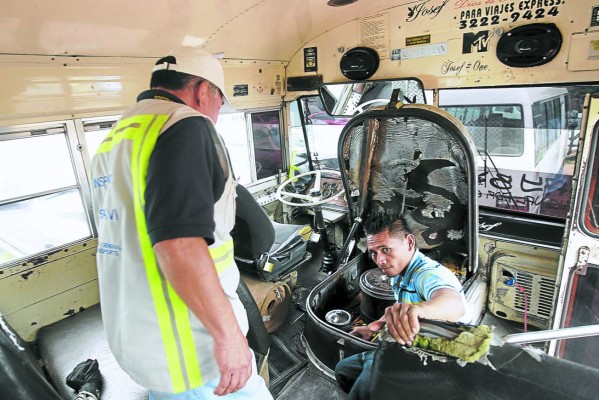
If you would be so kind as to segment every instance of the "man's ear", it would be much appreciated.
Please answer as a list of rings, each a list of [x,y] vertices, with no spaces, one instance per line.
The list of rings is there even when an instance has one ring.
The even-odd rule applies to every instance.
[[[202,82],[196,82],[192,84],[191,84],[186,88],[188,89],[186,92],[188,96],[189,100],[190,101],[186,101],[186,104],[191,107],[197,110],[200,106],[200,89]]]
[[[203,80],[199,85],[198,88],[198,92],[197,94],[200,102],[201,104],[205,100],[206,96],[209,96],[209,85],[208,81]]]
[[[415,249],[415,245],[416,245],[415,241],[415,237],[413,234],[409,234],[407,235],[406,236],[406,240],[408,240],[408,245],[409,251],[411,251]]]
[[[210,90],[210,86],[209,82],[204,80],[197,87],[194,94],[196,98],[197,106],[196,110],[200,111],[201,113],[205,113],[203,106],[208,102],[211,95]]]

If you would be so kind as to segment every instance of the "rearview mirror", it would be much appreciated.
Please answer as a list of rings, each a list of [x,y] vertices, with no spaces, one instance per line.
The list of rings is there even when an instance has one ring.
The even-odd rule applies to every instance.
[[[320,86],[319,91],[325,109],[330,115],[344,117],[350,117],[358,114],[372,107],[387,105],[391,99],[394,88],[400,90],[399,100],[408,103],[417,103],[426,104],[423,86],[420,80],[413,78],[392,80],[355,82],[324,84]]]

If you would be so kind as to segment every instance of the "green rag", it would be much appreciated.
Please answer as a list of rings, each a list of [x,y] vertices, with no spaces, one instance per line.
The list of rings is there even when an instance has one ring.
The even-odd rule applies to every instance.
[[[454,339],[449,339],[437,337],[431,337],[417,334],[412,345],[422,349],[429,349],[469,362],[475,362],[488,353],[491,342],[491,328],[486,325],[482,325],[472,328],[467,328]]]

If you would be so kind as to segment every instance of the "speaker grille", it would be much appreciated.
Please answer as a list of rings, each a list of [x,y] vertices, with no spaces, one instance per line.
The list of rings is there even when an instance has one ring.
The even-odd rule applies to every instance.
[[[530,67],[542,65],[552,60],[558,53],[561,47],[562,41],[562,36],[558,28],[553,24],[530,24],[517,27],[506,33],[499,40],[497,46],[497,56],[502,63],[512,67]]]
[[[359,47],[348,50],[343,56],[340,61],[340,70],[345,77],[352,80],[364,80],[370,78],[377,70],[379,66],[379,57],[377,52],[371,48],[363,47]]]

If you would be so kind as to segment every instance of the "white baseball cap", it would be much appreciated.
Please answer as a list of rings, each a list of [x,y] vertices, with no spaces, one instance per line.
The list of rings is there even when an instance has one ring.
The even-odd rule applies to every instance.
[[[215,85],[220,91],[223,97],[224,103],[223,107],[231,111],[235,110],[225,93],[224,74],[222,66],[219,60],[212,54],[200,48],[187,46],[183,46],[172,50],[165,55],[165,57],[171,56],[175,58],[175,63],[164,62],[154,66],[153,71],[166,70],[171,70],[199,77],[208,81]]]

